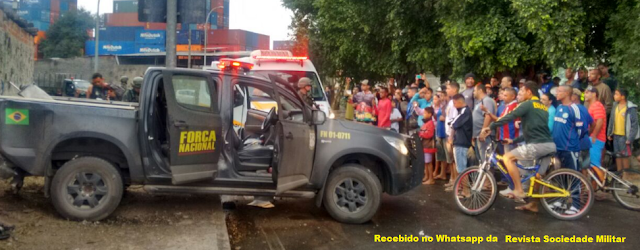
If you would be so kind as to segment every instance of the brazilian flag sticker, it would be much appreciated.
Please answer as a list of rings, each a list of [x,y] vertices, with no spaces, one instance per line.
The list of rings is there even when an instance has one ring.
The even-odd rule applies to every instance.
[[[5,108],[6,117],[6,121],[5,123],[9,125],[29,125],[29,110],[25,109],[15,109],[7,108],[6,110]]]

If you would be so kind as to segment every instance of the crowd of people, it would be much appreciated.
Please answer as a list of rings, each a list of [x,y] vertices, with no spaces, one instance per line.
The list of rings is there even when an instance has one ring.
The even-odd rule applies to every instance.
[[[524,204],[525,193],[520,182],[521,171],[516,167],[515,161],[532,161],[547,155],[555,154],[559,167],[572,169],[586,174],[586,169],[600,165],[608,142],[616,158],[615,164],[618,171],[629,168],[629,158],[632,154],[633,142],[640,137],[637,105],[628,100],[629,92],[618,87],[616,79],[609,74],[607,66],[602,64],[591,69],[566,69],[565,75],[568,80],[561,84],[560,78],[543,73],[537,75],[536,79],[521,79],[517,81],[508,75],[501,78],[493,77],[486,84],[479,81],[472,72],[464,76],[464,90],[456,81],[449,81],[433,90],[420,74],[415,82],[403,89],[394,89],[393,78],[387,86],[376,86],[373,92],[368,81],[363,79],[359,87],[354,87],[349,96],[349,103],[354,106],[353,120],[406,134],[418,134],[422,141],[424,151],[425,167],[424,185],[434,185],[438,179],[448,180],[445,191],[452,191],[457,175],[469,167],[484,161],[485,153],[491,139],[502,142],[497,151],[503,154],[504,163],[514,184],[513,189],[508,187],[499,194]],[[537,204],[532,202],[516,208],[537,212]],[[538,172],[544,175],[545,169]]]

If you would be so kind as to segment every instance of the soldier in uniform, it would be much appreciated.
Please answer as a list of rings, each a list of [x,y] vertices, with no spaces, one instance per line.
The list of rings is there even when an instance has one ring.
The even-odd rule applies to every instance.
[[[305,103],[312,107],[314,106],[314,102],[310,92],[311,92],[312,86],[311,81],[308,77],[303,77],[299,79],[298,84],[298,89],[299,87],[298,93],[301,97]]]
[[[143,77],[135,77],[132,84],[132,88],[127,90],[124,95],[122,101],[125,102],[139,102],[139,95],[141,86],[143,81]]]

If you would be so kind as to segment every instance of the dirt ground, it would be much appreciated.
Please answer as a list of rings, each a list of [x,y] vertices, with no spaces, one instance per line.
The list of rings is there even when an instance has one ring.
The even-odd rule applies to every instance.
[[[44,182],[43,178],[26,178],[24,187],[18,196],[8,193],[9,185],[7,181],[0,181],[0,222],[16,226],[11,238],[0,242],[0,249],[230,249],[224,215],[218,196],[173,195],[150,195],[138,187],[133,186],[128,189],[119,207],[112,216],[101,222],[82,222],[68,221],[58,215],[52,205],[42,192]]]

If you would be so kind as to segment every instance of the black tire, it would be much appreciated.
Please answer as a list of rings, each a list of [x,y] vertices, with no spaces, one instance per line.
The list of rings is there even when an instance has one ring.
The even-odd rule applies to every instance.
[[[472,215],[473,216],[482,214],[492,207],[497,196],[497,184],[495,178],[491,172],[485,172],[484,175],[486,177],[485,181],[489,181],[489,186],[490,190],[486,190],[486,188],[481,189],[482,192],[477,192],[469,193],[468,198],[464,194],[464,190],[469,190],[469,187],[473,185],[477,178],[480,170],[479,167],[471,167],[459,174],[454,184],[454,190],[453,195],[459,210],[468,215]],[[479,207],[468,207],[474,203]]]
[[[560,198],[556,197],[544,198],[540,198],[542,207],[550,214],[557,219],[564,220],[577,220],[588,214],[594,202],[594,192],[590,181],[583,175],[575,170],[563,168],[550,172],[544,179],[544,181],[564,190],[568,190],[571,192],[579,192],[579,211],[574,214],[568,213],[573,203],[574,199],[568,197]],[[552,192],[552,190],[544,185],[540,185],[539,194],[543,194]],[[576,183],[576,185],[570,185],[570,183]],[[582,191],[584,188],[585,192]]]
[[[625,185],[615,179],[612,179],[612,187],[616,189],[612,190],[613,195],[617,202],[627,209],[636,211],[640,211],[640,193],[639,189],[640,187],[640,171],[632,169],[625,169],[622,174],[626,173],[627,177],[633,186],[629,188]],[[621,188],[627,189],[626,191],[614,190]],[[618,176],[621,178],[623,176]]]
[[[91,221],[99,221],[109,216],[118,206],[122,198],[124,186],[120,172],[110,163],[102,159],[94,157],[82,157],[70,161],[66,163],[58,170],[53,178],[50,191],[53,205],[60,214],[66,219],[80,221],[84,220]]]
[[[370,170],[358,164],[347,164],[331,172],[327,181],[323,202],[325,208],[330,215],[339,222],[353,224],[360,224],[369,221],[379,209],[381,202],[382,191],[382,186],[377,176]]]

